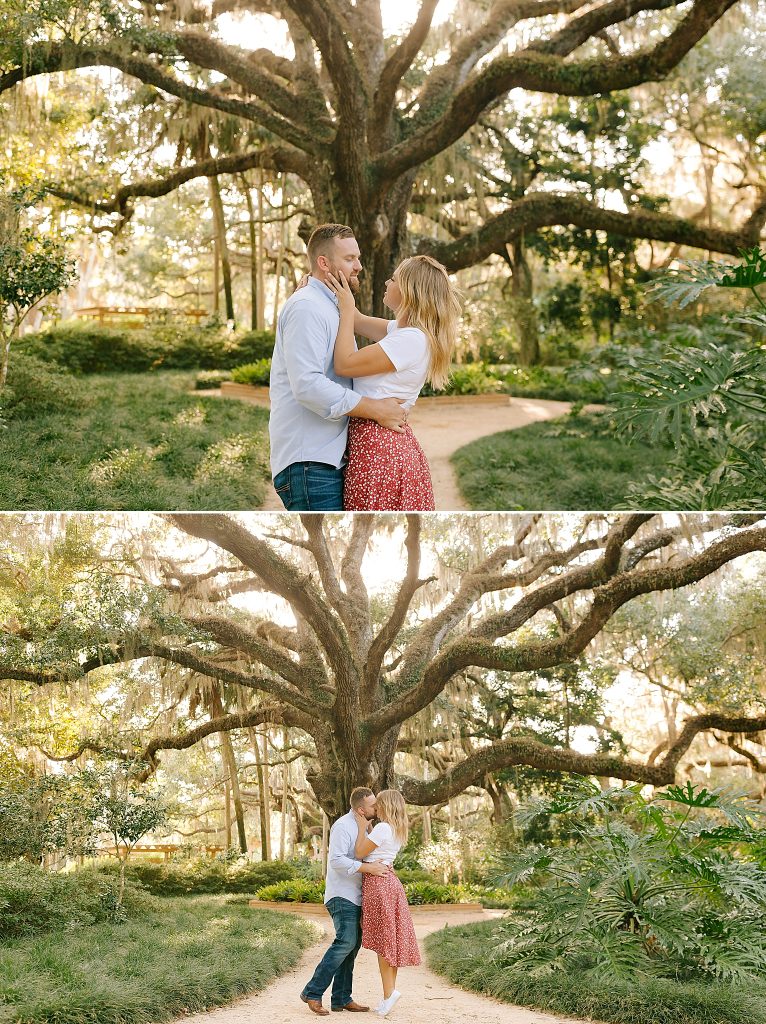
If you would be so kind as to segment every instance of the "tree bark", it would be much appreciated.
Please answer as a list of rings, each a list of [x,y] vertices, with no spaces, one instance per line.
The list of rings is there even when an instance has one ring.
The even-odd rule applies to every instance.
[[[218,177],[208,177],[213,214],[216,240],[223,284],[226,321],[235,322],[233,297],[231,264],[226,234],[225,216]]]

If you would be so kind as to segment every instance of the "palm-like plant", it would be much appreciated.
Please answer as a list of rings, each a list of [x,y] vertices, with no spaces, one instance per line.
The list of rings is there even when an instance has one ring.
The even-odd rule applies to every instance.
[[[615,396],[620,420],[633,435],[654,441],[669,435],[678,453],[669,466],[667,476],[635,485],[626,496],[626,507],[713,508],[750,508],[762,505],[766,494],[766,463],[761,453],[766,435],[766,345],[757,343],[744,350],[711,341],[691,347],[670,346],[665,353],[638,360],[625,391]],[[756,328],[756,332],[766,333],[766,304],[757,289],[766,282],[766,252],[757,247],[743,254],[738,263],[687,261],[654,284],[654,297],[686,307],[709,288],[748,290],[754,298],[757,308],[728,317],[728,322]]]
[[[672,786],[646,799],[638,786],[602,792],[596,785],[585,784],[553,800],[526,808],[524,817],[528,821],[541,813],[570,816],[578,838],[572,845],[555,848],[536,847],[507,859],[501,883],[508,885],[524,880],[538,883],[526,914],[505,924],[505,938],[494,954],[508,971],[541,975],[556,971],[583,972],[598,977],[634,977],[641,974],[679,979],[704,978],[731,979],[766,975],[766,931],[763,926],[766,903],[766,872],[757,861],[766,840],[756,824],[759,812],[744,799],[690,786]]]

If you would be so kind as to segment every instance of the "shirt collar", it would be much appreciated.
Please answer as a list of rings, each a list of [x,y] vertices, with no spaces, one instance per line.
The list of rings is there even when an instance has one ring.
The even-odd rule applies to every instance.
[[[338,301],[337,297],[330,287],[318,279],[310,275],[307,285],[313,287],[330,298],[335,306],[338,309]]]

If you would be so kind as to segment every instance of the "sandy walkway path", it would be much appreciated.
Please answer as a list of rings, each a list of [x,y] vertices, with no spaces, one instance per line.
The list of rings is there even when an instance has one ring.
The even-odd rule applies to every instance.
[[[511,1005],[458,988],[424,967],[402,969],[400,976],[402,998],[387,1019],[394,1024],[525,1024],[570,1024],[571,1019]],[[176,1024],[305,1024],[320,1020],[299,1001],[299,992],[310,977],[333,931],[327,914],[319,907],[318,914],[308,918],[325,927],[327,938],[307,950],[297,967],[274,982],[262,993],[247,997],[227,1007],[185,1017]],[[354,997],[372,1006],[376,1005],[381,995],[376,955],[364,948],[356,959]],[[453,925],[484,919],[495,912],[477,912],[441,914],[437,912],[420,912],[414,907],[413,918],[420,943],[426,935],[448,924]],[[328,1022],[356,1019],[370,1024],[380,1018],[371,1013],[347,1018],[331,1014]],[[329,991],[324,997],[324,1005],[329,1008]]]
[[[460,493],[450,459],[453,453],[465,445],[481,437],[565,415],[571,406],[569,402],[495,395],[456,397],[449,396],[419,399],[410,416],[410,421],[428,459],[431,470],[436,507],[440,511],[461,511],[468,509]],[[285,511],[272,488],[267,485],[265,500],[260,511]],[[242,400],[268,408],[267,394],[251,397],[236,396]],[[207,395],[220,395],[220,392],[206,392]]]

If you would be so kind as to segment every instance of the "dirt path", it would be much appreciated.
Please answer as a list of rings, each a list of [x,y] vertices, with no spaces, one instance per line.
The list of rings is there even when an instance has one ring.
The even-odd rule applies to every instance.
[[[450,459],[453,453],[465,445],[481,437],[565,415],[571,406],[568,402],[494,395],[487,396],[443,397],[419,399],[410,416],[410,423],[427,456],[431,470],[436,508],[440,511],[464,511],[467,507],[460,493]],[[260,511],[284,511],[272,487],[267,485],[266,497]],[[268,397],[240,398],[263,407],[268,407]]]
[[[387,1019],[394,1024],[525,1024],[570,1024],[570,1019],[511,1005],[458,988],[422,966],[418,968],[401,969],[398,986],[404,995]],[[274,982],[262,993],[247,997],[227,1007],[183,1018],[179,1024],[298,1024],[320,1019],[299,1001],[299,993],[311,975],[333,931],[325,912],[319,907],[319,915],[309,917],[325,927],[327,938],[307,950],[297,967]],[[381,996],[376,954],[363,949],[356,960],[354,998],[375,1007]],[[413,914],[418,939],[421,943],[425,935],[444,926],[486,919],[487,912],[443,915],[437,912],[419,913],[416,907]],[[369,1012],[356,1018],[371,1024],[380,1018]],[[325,994],[324,1005],[329,1008],[329,992]]]

